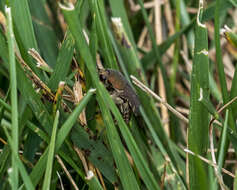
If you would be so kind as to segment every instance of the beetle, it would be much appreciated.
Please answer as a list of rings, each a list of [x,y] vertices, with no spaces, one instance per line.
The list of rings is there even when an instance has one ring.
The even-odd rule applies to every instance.
[[[138,116],[140,112],[139,111],[140,102],[137,95],[127,80],[121,73],[121,72],[111,69],[100,69],[99,72],[100,79],[103,83],[110,94],[115,103],[118,107],[126,123],[128,123],[131,117],[131,111],[136,115],[134,116]]]

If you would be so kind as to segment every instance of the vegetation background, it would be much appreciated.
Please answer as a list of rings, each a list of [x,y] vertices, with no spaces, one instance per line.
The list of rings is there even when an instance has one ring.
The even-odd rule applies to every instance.
[[[237,21],[237,0],[216,1],[192,0],[151,0],[147,1],[137,0],[71,0],[65,1],[41,0],[0,0],[0,7],[0,180],[0,189],[124,189],[128,190],[145,189],[153,190],[164,189],[237,189],[236,168],[237,132],[236,128],[237,108],[237,75],[236,71],[237,43],[236,31]],[[124,121],[119,111],[104,86],[98,78],[97,65],[116,70],[120,70],[136,91],[142,105],[140,109],[141,114],[138,118],[133,116],[128,125]]]

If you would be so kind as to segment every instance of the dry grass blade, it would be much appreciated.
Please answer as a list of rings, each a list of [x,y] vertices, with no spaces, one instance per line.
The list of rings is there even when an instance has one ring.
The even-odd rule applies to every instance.
[[[71,183],[75,190],[79,190],[79,189],[76,184],[69,172],[63,162],[61,158],[57,155],[56,156],[58,162],[61,166],[65,172]]]
[[[196,156],[201,160],[215,168],[219,167],[211,161],[201,156],[196,154],[188,149],[183,149],[186,153]],[[222,172],[232,177],[233,178],[235,178],[235,175],[224,168],[221,168]]]
[[[186,123],[190,122],[188,120],[188,119],[175,109],[171,106],[164,100],[156,94],[142,83],[135,77],[131,75],[132,76],[130,76],[134,84],[140,88],[144,91],[151,95],[157,100],[167,107],[167,109],[168,109],[179,118]]]
[[[210,121],[209,126],[209,132],[210,148],[212,160],[215,165],[217,164],[216,160],[214,147],[213,134],[213,124],[212,126],[213,122],[217,119],[215,118],[214,118]],[[218,168],[216,167],[214,167],[215,174],[222,189],[225,189],[226,188],[224,184],[222,176],[218,173]],[[228,102],[223,106],[219,109],[218,109],[217,113],[219,114],[235,101],[237,98],[237,97],[234,97],[233,99]]]
[[[237,96],[232,99],[219,109],[218,110],[217,112],[220,113],[230,105],[235,101],[237,100]]]
[[[74,150],[75,150],[78,156],[82,162],[82,164],[86,173],[88,173],[89,170],[87,162],[85,157],[82,151],[78,148],[74,146]]]
[[[75,99],[75,103],[78,104],[83,97],[82,85],[81,84],[79,80],[79,76],[77,73],[75,76],[75,82],[73,88],[74,95]],[[85,112],[85,108],[80,115],[79,118],[83,126],[86,125],[87,125],[86,115]]]
[[[210,125],[209,132],[210,146],[212,161],[215,166],[214,169],[215,175],[217,178],[219,185],[220,183],[221,189],[225,189],[225,185],[224,184],[222,175],[218,172],[218,168],[215,155],[214,150],[213,135],[213,125]]]
[[[37,88],[44,90],[47,94],[48,98],[53,101],[54,99],[54,95],[45,83],[38,77],[26,63],[18,53],[16,53],[16,56],[19,61],[19,63],[20,63],[28,78],[35,84]]]
[[[64,188],[62,180],[60,175],[58,171],[56,172],[60,182],[61,189],[64,190]]]
[[[37,67],[41,68],[46,71],[49,72],[53,72],[52,68],[50,68],[50,67],[44,60],[37,51],[33,48],[32,48],[28,50],[28,52],[37,62]]]

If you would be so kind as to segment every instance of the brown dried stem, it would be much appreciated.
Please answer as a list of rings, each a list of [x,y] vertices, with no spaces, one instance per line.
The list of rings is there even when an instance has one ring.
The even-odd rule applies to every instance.
[[[71,183],[75,190],[79,190],[79,189],[76,184],[69,172],[65,166],[61,158],[57,155],[56,156],[58,163],[59,163],[66,174]]]
[[[135,77],[131,75],[130,77],[131,77],[133,83],[144,91],[153,96],[154,98],[167,107],[168,111],[169,110],[175,115],[183,121],[188,124],[189,123],[188,119],[179,112],[166,102],[166,101],[156,94],[146,86],[142,83]]]

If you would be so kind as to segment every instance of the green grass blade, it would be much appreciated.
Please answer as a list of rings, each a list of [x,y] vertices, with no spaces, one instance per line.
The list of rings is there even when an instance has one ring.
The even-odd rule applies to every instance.
[[[211,3],[204,12],[203,15],[203,21],[205,22],[210,20],[211,19],[215,18],[215,11],[217,3],[217,1],[216,1],[212,3]],[[222,15],[224,11],[225,13],[227,9],[232,7],[230,3],[227,1],[220,1],[220,5],[221,9],[219,10],[220,12],[219,11],[220,15]]]
[[[224,124],[224,127],[222,131],[220,146],[219,150],[218,161],[218,167],[219,173],[224,164],[225,156],[225,149],[227,141],[227,131],[228,123],[229,111],[227,108],[226,112]]]
[[[39,182],[41,178],[42,177],[46,167],[47,162],[47,158],[48,152],[49,149],[47,148],[41,156],[37,163],[34,167],[30,175],[30,177],[34,186],[35,187]]]
[[[180,58],[179,58],[181,43],[180,44],[180,39],[178,38],[175,43],[174,58],[172,64],[172,72],[170,77],[170,81],[171,91],[173,94],[175,90],[176,78],[177,69],[179,62]],[[176,22],[175,27],[175,28],[178,33],[180,30],[180,23],[181,7],[181,0],[177,0],[176,3],[176,15],[175,24]]]
[[[58,132],[56,144],[56,146],[55,150],[58,151],[61,146],[69,133],[71,129],[77,120],[79,115],[87,104],[91,98],[94,93],[95,93],[95,89],[90,89],[84,97],[80,102],[79,104],[70,115],[63,125],[61,127]]]
[[[33,48],[37,49],[37,44],[34,33],[33,28],[33,26],[29,9],[29,6],[27,0],[23,0],[20,2],[18,2],[17,0],[13,0],[9,2],[13,10],[14,23],[16,24],[16,28],[18,32],[22,39],[22,41],[25,45],[25,46],[29,48]],[[22,30],[20,30],[24,28],[26,29]]]
[[[103,93],[102,93],[106,100],[110,109],[115,117],[118,123],[119,128],[131,154],[138,169],[142,178],[148,189],[160,189],[157,183],[148,166],[148,164],[141,153],[132,135],[122,117],[118,109],[110,97],[107,91],[106,91],[102,89]]]
[[[45,3],[42,1],[36,1],[32,0],[34,1],[28,1],[30,10],[31,12],[32,20],[35,32],[35,36],[37,40],[40,51],[41,56],[45,59],[46,63],[52,68],[54,68],[56,61],[58,51],[57,40],[55,32],[50,21],[50,18],[46,11],[45,7]]]
[[[7,20],[7,34],[8,48],[9,54],[10,72],[11,92],[11,96],[12,112],[11,116],[12,126],[12,140],[13,138],[12,147],[12,151],[14,154],[12,153],[12,175],[11,173],[12,180],[11,178],[12,184],[12,188],[14,189],[18,188],[18,170],[16,161],[15,156],[15,154],[18,154],[18,111],[17,90],[17,86],[16,67],[15,56],[14,37],[13,28],[12,17],[11,8],[6,7],[5,12],[6,10]]]
[[[237,94],[237,67],[235,67],[235,71],[233,81],[232,79],[232,83],[230,95],[230,99],[233,99]],[[237,103],[236,101],[232,103],[231,106],[232,112],[234,119],[237,117]]]
[[[224,70],[224,66],[222,62],[222,57],[220,41],[220,13],[221,5],[220,7],[221,1],[222,0],[218,0],[216,1],[215,14],[215,39],[216,55],[216,59],[218,70],[218,74],[220,78],[221,90],[224,104],[225,103],[227,103],[229,98],[228,97],[227,87],[225,75]]]
[[[79,115],[86,105],[96,90],[92,89],[90,90],[89,90],[86,96],[82,99],[80,103],[74,110],[58,131],[57,138],[55,145],[55,153],[57,153],[65,140],[76,121]],[[33,182],[34,185],[38,185],[37,184],[42,176],[46,166],[48,151],[50,150],[47,148],[44,153],[40,158],[36,165],[32,171],[31,174],[31,178]]]
[[[34,132],[43,140],[46,142],[49,142],[49,139],[46,133],[41,129],[36,126],[32,123],[28,121],[26,124],[26,126],[32,130]]]
[[[214,79],[212,75],[210,74],[212,73],[209,73],[209,77],[210,89],[212,95],[216,98],[218,102],[221,102],[222,98],[221,93],[217,86],[217,84]]]
[[[19,157],[18,152],[16,152],[11,153],[13,154],[15,159],[16,165],[18,168],[23,180],[25,186],[27,190],[34,190],[34,187],[30,178],[24,166]],[[4,131],[8,139],[9,144],[11,148],[11,149],[15,149],[14,148],[13,142],[5,126],[4,127]],[[12,172],[12,168],[11,168],[7,171],[11,173]]]
[[[188,144],[189,149],[196,153],[204,156],[207,150],[208,138],[208,112],[204,105],[199,101],[203,98],[208,99],[209,95],[208,88],[209,90],[209,81],[208,83],[209,75],[208,76],[209,71],[208,48],[207,30],[205,25],[201,23],[202,21],[203,5],[201,0],[199,3],[199,9],[198,13],[196,26],[195,31],[195,38],[194,59],[192,68],[191,85],[191,96],[189,121]],[[201,161],[196,158],[189,156],[189,171],[190,189],[208,189],[208,180],[207,171],[205,167]]]
[[[155,143],[159,148],[165,160],[168,154],[165,148],[161,142],[155,131],[152,126],[151,123],[145,113],[143,109],[141,108],[140,110],[143,117],[151,133],[153,139]],[[177,174],[177,176],[179,180],[178,184],[179,183],[181,183],[184,190],[185,189],[186,189],[185,185],[183,181],[179,175],[178,171]],[[172,162],[170,162],[171,168],[173,168],[174,170],[175,167]]]
[[[32,122],[28,121],[27,120],[26,126],[28,127],[33,131],[42,139],[47,142],[49,141],[47,134],[41,129],[40,129],[33,124]],[[7,111],[11,112],[11,106],[9,105],[0,98],[0,105],[2,105]]]
[[[7,111],[11,112],[12,109],[10,105],[7,104],[4,100],[0,98],[0,103]]]
[[[32,130],[34,132],[43,140],[48,143],[49,143],[49,139],[47,135],[40,128],[36,127],[33,123],[29,122],[27,122],[26,126]],[[84,178],[84,176],[80,169],[78,167],[72,159],[62,151],[58,151],[60,152],[58,154],[72,166],[72,168],[74,168],[77,173]],[[80,131],[81,133],[85,131],[82,131],[84,130]]]
[[[101,109],[102,111],[103,118],[106,125],[107,138],[108,138],[111,148],[116,164],[118,168],[120,179],[122,183],[124,189],[140,189],[133,173],[130,165],[124,151],[123,152],[123,147],[120,139],[112,119],[111,115],[106,107],[104,100],[100,97],[98,97],[98,101]]]
[[[57,111],[56,114],[53,126],[53,129],[49,146],[49,150],[47,163],[45,175],[43,184],[43,188],[41,189],[45,190],[49,190],[50,188],[51,177],[52,173],[53,163],[55,147],[56,135],[58,125],[59,117],[59,111]]]
[[[54,91],[56,90],[60,81],[65,81],[67,75],[70,68],[71,63],[73,55],[74,49],[74,41],[71,34],[69,33],[67,33],[66,39],[63,41],[61,47],[59,51],[59,54],[57,58],[57,62],[54,70],[49,80],[48,85],[51,90]]]
[[[190,17],[186,9],[188,7],[184,4],[187,3],[183,0],[181,0],[180,3],[180,9],[183,10],[179,13],[181,13],[181,24],[184,26],[188,25],[191,22]],[[194,31],[192,30],[190,30],[187,34],[188,45],[191,51],[192,50],[194,49]],[[177,2],[173,0],[172,1],[174,5]]]
[[[0,166],[0,178],[3,179],[3,176],[4,178],[6,172],[7,172],[9,160],[10,160],[10,151],[11,151],[9,146],[7,145],[5,145],[2,149],[2,151],[0,155],[0,161],[1,165]],[[3,186],[4,182],[2,182],[4,181],[0,182],[0,189]],[[6,181],[5,183],[7,183]]]
[[[235,66],[235,71],[233,81],[232,79],[232,83],[230,95],[230,99],[234,98],[237,94],[237,69]],[[231,31],[226,30],[228,31],[226,32],[225,33],[226,37],[229,42],[235,47],[237,47],[237,35]],[[236,101],[232,103],[231,108],[234,119],[237,117],[237,103]]]
[[[234,185],[233,189],[236,190],[237,190],[237,171],[235,169],[235,174]]]
[[[8,49],[6,40],[4,34],[3,35],[2,30],[0,30],[0,45],[1,43],[0,50],[0,55],[3,60],[3,64],[7,64],[8,62],[8,55],[7,57],[8,53]]]
[[[203,98],[201,99],[200,100],[200,101],[205,107],[212,116],[217,119],[219,118],[219,115],[217,111],[216,110],[216,109],[210,101],[209,99]]]
[[[215,28],[215,38],[216,56],[216,62],[218,70],[218,74],[220,82],[221,90],[223,101],[224,105],[225,104],[229,101],[230,97],[228,92],[227,87],[226,79],[224,69],[224,65],[222,61],[222,53],[220,41],[220,27],[221,9],[223,12],[223,8],[222,6],[225,1],[218,0],[216,1],[215,14],[214,26]],[[234,118],[233,117],[232,110],[230,107],[229,114],[229,119],[228,123],[230,126],[234,131],[236,134],[236,130]],[[227,140],[225,148],[225,153],[227,153],[227,150],[229,145],[229,141]],[[235,84],[235,83],[236,82],[232,83]]]
[[[98,168],[103,175],[104,176],[113,184],[119,183],[118,182],[118,176],[117,178],[116,168],[114,168],[114,161],[112,153],[110,152],[100,139],[93,140],[95,138],[91,138],[89,134],[80,126],[78,126],[73,129],[71,136],[74,145],[78,147],[82,150],[86,150],[91,153],[87,155],[87,158],[94,166]]]
[[[17,42],[22,56],[27,62],[34,72],[38,75],[42,74],[41,73],[37,67],[33,60],[28,54],[28,50],[31,48],[38,50],[37,42],[36,41],[31,17],[29,9],[28,1],[26,0],[19,1],[17,0],[13,0],[9,2],[11,7],[12,7],[12,11],[14,26],[14,30]]]
[[[116,63],[116,59],[113,50],[112,45],[110,41],[107,29],[108,27],[106,21],[103,5],[103,1],[99,0],[92,0],[91,2],[90,0],[91,11],[92,9],[92,14],[95,14],[96,20],[95,18],[96,24],[96,28],[98,37],[98,41],[101,46],[102,54],[105,60],[105,63],[106,67],[116,69],[118,69],[118,67]]]

